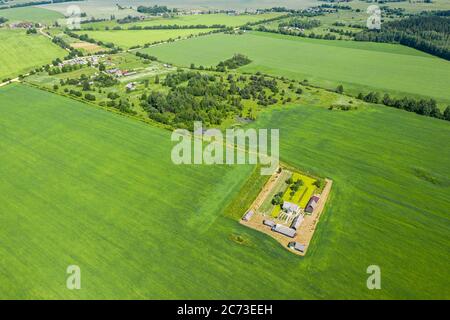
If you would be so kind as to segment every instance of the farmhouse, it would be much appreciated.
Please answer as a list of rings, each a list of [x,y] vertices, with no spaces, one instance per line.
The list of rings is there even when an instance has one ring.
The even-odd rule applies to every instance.
[[[296,236],[296,230],[290,228],[286,226],[280,224],[276,224],[272,229],[272,231],[279,233],[288,237],[293,238]]]
[[[313,196],[309,201],[305,209],[305,212],[309,213],[313,213],[318,204],[319,198],[318,196]]]
[[[304,253],[305,249],[305,245],[303,245],[297,242],[290,242],[288,246],[291,249],[298,251],[302,253]]]
[[[299,213],[300,209],[298,205],[288,202],[284,202],[282,207],[283,211],[284,211],[289,214],[295,214]]]
[[[255,212],[251,210],[247,212],[242,219],[242,220],[247,221],[249,221],[252,217],[254,213]]]
[[[293,221],[291,225],[291,228],[295,230],[298,230],[302,223],[304,219],[305,218],[301,215],[298,215]]]

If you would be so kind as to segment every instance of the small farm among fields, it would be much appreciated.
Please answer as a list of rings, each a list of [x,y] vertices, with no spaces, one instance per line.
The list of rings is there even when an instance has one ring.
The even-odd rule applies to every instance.
[[[250,208],[242,218],[241,223],[249,227],[269,235],[294,253],[301,255],[305,255],[322,211],[328,198],[332,183],[331,180],[325,179],[325,186],[322,179],[310,176],[283,168],[279,168],[276,173],[272,176]]]

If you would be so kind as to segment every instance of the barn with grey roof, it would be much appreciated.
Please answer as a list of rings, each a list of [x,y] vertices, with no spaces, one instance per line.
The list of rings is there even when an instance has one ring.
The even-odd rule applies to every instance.
[[[303,222],[304,218],[302,215],[301,215],[297,216],[297,217],[293,219],[291,226],[292,229],[297,230],[298,230]]]
[[[280,224],[276,224],[272,229],[272,231],[279,233],[288,237],[293,238],[296,236],[296,230],[290,228],[286,226]]]

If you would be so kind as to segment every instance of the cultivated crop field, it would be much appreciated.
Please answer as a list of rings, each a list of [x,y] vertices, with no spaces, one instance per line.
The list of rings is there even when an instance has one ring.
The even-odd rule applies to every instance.
[[[141,46],[147,44],[160,41],[166,41],[170,39],[175,39],[179,37],[186,37],[204,32],[208,32],[214,29],[181,29],[177,30],[120,30],[98,31],[87,31],[77,32],[80,34],[87,34],[90,38],[107,43],[113,43],[123,48],[128,48],[139,45]]]
[[[254,125],[258,127],[281,127],[281,154],[283,160],[312,172],[321,172],[335,179],[335,189],[306,257],[301,260],[281,248],[273,240],[222,215],[253,170],[247,166],[174,166],[170,160],[170,132],[28,87],[15,85],[0,89],[1,136],[0,199],[3,204],[0,227],[2,266],[0,294],[3,298],[275,298],[447,298],[448,277],[447,258],[449,222],[446,212],[450,202],[450,173],[447,163],[450,147],[445,139],[450,133],[447,123],[384,107],[368,107],[356,112],[329,111],[324,107],[305,105],[268,109]],[[65,288],[65,268],[70,264],[79,264],[83,271],[83,290],[70,291]],[[367,267],[371,264],[379,264],[383,272],[383,291],[368,291],[365,285]],[[237,236],[245,241],[235,242]]]
[[[371,91],[388,92],[401,96],[423,96],[437,99],[444,104],[450,102],[450,92],[447,85],[450,72],[450,64],[446,61],[407,47],[398,45],[374,43],[309,39],[256,32],[252,32],[241,36],[217,34],[142,50],[163,60],[186,66],[192,63],[205,66],[214,65],[235,53],[245,54],[254,62],[239,70],[253,73],[258,71],[299,80],[307,79],[311,83],[332,89],[342,83],[347,92],[354,94]]]
[[[0,80],[17,76],[28,71],[33,68],[49,63],[56,58],[61,58],[68,54],[66,51],[55,45],[48,39],[41,35],[26,35],[25,30],[12,30],[0,29]]]

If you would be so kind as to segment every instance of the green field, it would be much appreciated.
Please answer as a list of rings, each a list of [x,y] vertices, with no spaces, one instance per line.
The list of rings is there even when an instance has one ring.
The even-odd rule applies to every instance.
[[[34,68],[47,64],[58,57],[62,58],[68,53],[54,44],[48,39],[41,35],[26,35],[25,30],[12,30],[0,29],[0,80],[7,78],[11,78],[27,72]]]
[[[185,26],[200,25],[212,26],[213,25],[224,25],[232,27],[244,25],[248,23],[274,18],[281,15],[280,13],[268,13],[266,14],[242,15],[232,16],[225,14],[215,14],[193,15],[176,16],[171,18],[154,17],[144,21],[135,22],[127,24],[120,24],[115,21],[111,21],[88,23],[82,25],[83,29],[91,28],[103,30],[106,27],[113,28],[119,26],[125,29],[131,26],[139,26],[143,27],[148,26],[173,25]]]
[[[0,10],[0,17],[4,17],[8,19],[8,23],[25,21],[28,22],[34,22],[38,23],[51,24],[59,19],[65,18],[62,14],[54,11],[41,8],[33,7],[24,7],[20,8],[17,8]]]
[[[0,142],[0,202],[2,206],[0,218],[0,269],[0,297],[5,298],[237,298],[274,298],[279,299],[338,298],[450,298],[448,290],[450,275],[448,268],[450,187],[449,144],[450,127],[448,123],[385,107],[368,107],[349,112],[329,111],[323,106],[288,106],[267,109],[253,127],[281,128],[281,159],[304,170],[330,177],[335,181],[331,198],[306,257],[300,258],[279,247],[278,243],[261,233],[248,229],[222,214],[251,173],[252,167],[174,166],[170,160],[170,133],[121,116],[25,86],[15,85],[0,89]],[[82,291],[70,291],[65,288],[65,270],[68,264],[80,265],[82,272]],[[379,264],[382,274],[382,290],[371,291],[366,288],[366,267]],[[237,234],[246,239],[241,245],[233,240]]]
[[[388,92],[401,96],[419,95],[434,98],[443,104],[450,104],[450,92],[447,85],[450,81],[450,63],[446,61],[404,46],[387,44],[345,41],[336,41],[309,39],[272,34],[252,32],[241,36],[220,34],[197,38],[147,49],[143,51],[156,56],[162,60],[180,65],[189,66],[191,62],[200,65],[214,65],[238,52],[248,55],[254,62],[240,69],[252,73],[258,71],[299,80],[307,79],[314,84],[333,89],[339,84],[343,84],[347,92],[354,94],[371,91]]]
[[[164,41],[171,39],[175,39],[179,37],[183,38],[191,35],[195,35],[204,32],[208,32],[214,29],[180,29],[178,30],[121,30],[99,31],[80,31],[79,34],[86,34],[93,39],[107,43],[113,43],[124,48],[129,48],[138,45],[143,45],[153,43],[153,42]]]

